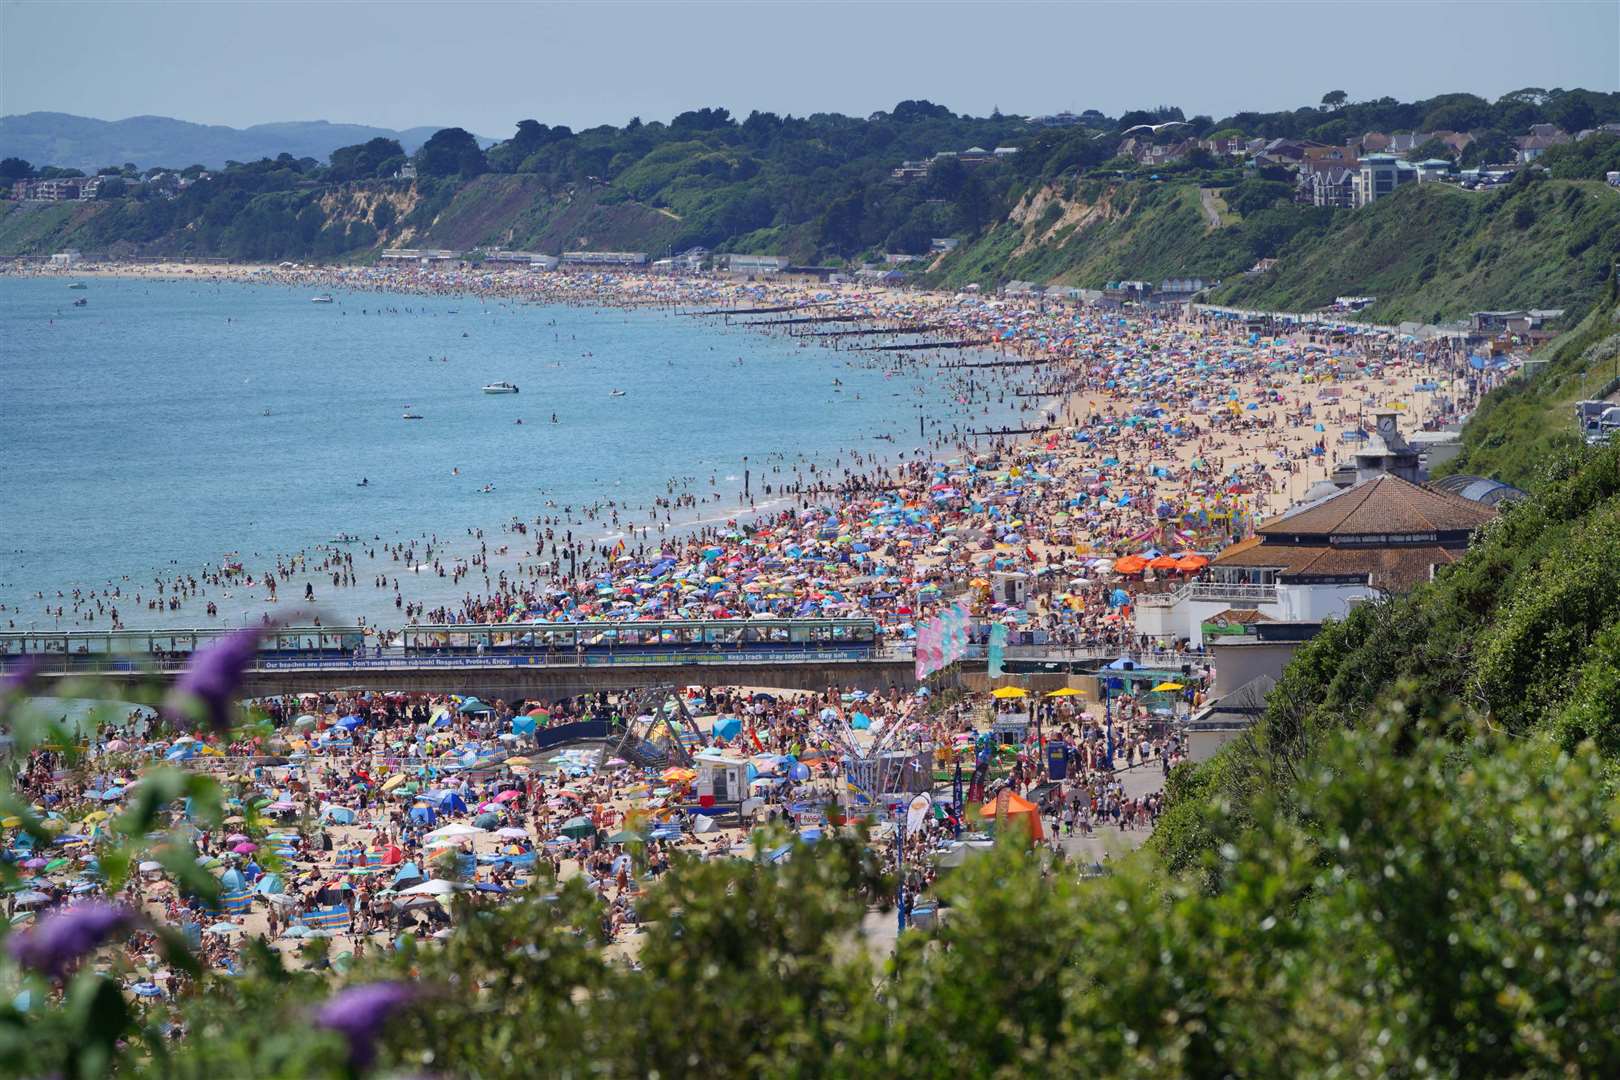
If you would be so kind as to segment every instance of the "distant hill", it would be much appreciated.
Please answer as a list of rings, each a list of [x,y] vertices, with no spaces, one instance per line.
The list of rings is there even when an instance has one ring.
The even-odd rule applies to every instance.
[[[229,160],[248,162],[285,153],[326,161],[332,150],[381,137],[398,139],[407,153],[413,152],[439,128],[426,126],[400,131],[355,124],[337,124],[326,121],[297,121],[260,124],[243,129],[193,123],[166,117],[142,116],[110,121],[52,112],[37,112],[0,117],[0,157],[20,157],[36,165],[51,165],[94,172],[97,168],[131,162],[142,169],[158,166],[182,168],[193,163],[220,169]],[[494,140],[480,139],[486,146]]]

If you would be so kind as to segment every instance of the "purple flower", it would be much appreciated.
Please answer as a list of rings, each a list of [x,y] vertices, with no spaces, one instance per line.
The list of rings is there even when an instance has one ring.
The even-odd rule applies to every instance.
[[[363,1069],[375,1059],[377,1040],[383,1027],[398,1010],[415,1000],[419,993],[418,988],[404,982],[378,982],[346,989],[333,996],[316,1013],[315,1024],[343,1034],[349,1045],[351,1066]]]
[[[217,732],[229,730],[232,704],[238,698],[245,671],[253,662],[266,627],[254,626],[232,633],[196,653],[170,692],[165,703],[165,711],[172,719],[183,723],[193,715],[191,710],[200,704],[209,724]]]
[[[138,921],[136,913],[129,908],[92,900],[59,910],[45,918],[34,929],[13,935],[8,943],[13,958],[22,966],[59,978],[78,960],[109,940],[132,929]]]
[[[43,665],[43,658],[36,654],[30,654],[22,657],[19,662],[11,666],[0,683],[0,695],[21,694],[27,692],[35,676]]]

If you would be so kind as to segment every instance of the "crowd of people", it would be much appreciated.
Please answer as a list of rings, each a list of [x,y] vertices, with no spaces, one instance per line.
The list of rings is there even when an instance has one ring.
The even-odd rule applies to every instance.
[[[545,505],[532,517],[409,540],[366,539],[164,577],[34,597],[60,626],[138,625],[142,614],[162,610],[217,617],[221,592],[261,594],[341,609],[350,590],[370,588],[388,597],[399,621],[373,619],[379,644],[401,626],[524,620],[590,621],[770,615],[872,615],[900,641],[956,582],[987,580],[993,570],[1030,575],[1036,603],[997,615],[1066,643],[1128,642],[1130,596],[1197,570],[1115,571],[1121,556],[1209,556],[1330,474],[1342,449],[1383,409],[1403,410],[1427,426],[1457,418],[1500,374],[1471,367],[1460,346],[1447,339],[1420,341],[1379,329],[1251,321],[1179,308],[1114,310],[1075,302],[737,282],[705,277],[612,273],[282,268],[254,278],[340,291],[472,295],[484,301],[725,310],[792,306],[874,327],[932,324],[929,337],[995,342],[988,350],[883,354],[885,362],[925,364],[976,411],[1014,404],[1025,428],[973,438],[963,424],[931,432],[912,449],[848,450],[829,463],[764,454],[749,491],[722,492],[715,478],[672,478],[668,492],[644,504]]]
[[[288,695],[251,703],[266,723],[225,737],[179,735],[142,709],[84,741],[77,766],[58,748],[37,750],[20,762],[14,790],[42,816],[55,839],[44,845],[8,820],[4,854],[27,880],[5,899],[6,915],[21,923],[111,888],[99,859],[113,817],[139,797],[144,773],[162,762],[213,776],[227,793],[222,820],[194,818],[178,803],[166,825],[219,883],[217,895],[202,894],[170,861],[140,862],[111,897],[190,937],[207,964],[237,971],[248,940],[260,939],[300,962],[344,966],[371,949],[396,947],[405,934],[428,940],[449,936],[460,913],[580,879],[600,898],[604,933],[633,959],[638,897],[678,858],[756,858],[750,830],[774,826],[813,840],[823,831],[864,821],[880,824],[871,841],[887,861],[906,843],[913,902],[932,885],[941,852],[997,822],[993,806],[1001,789],[1034,798],[1051,824],[1038,839],[1055,851],[1106,828],[1125,833],[1152,823],[1160,797],[1126,791],[1127,777],[1151,777],[1153,788],[1183,752],[1172,712],[1150,710],[1149,696],[1116,695],[1105,714],[1079,694],[1031,699],[1031,725],[1006,733],[1006,702],[952,692],[937,702],[928,691],[827,689],[818,693],[690,685],[663,699],[602,692],[553,701],[487,702],[457,695],[358,692]],[[168,997],[181,977],[164,964],[157,939],[138,932],[125,943],[131,993]],[[715,803],[699,778],[706,761],[747,762],[749,787]],[[908,798],[927,792],[940,811],[913,829],[895,828]],[[614,749],[644,743],[680,748],[662,765],[634,764]],[[918,767],[874,781],[857,760],[914,755]],[[607,738],[569,738],[587,721],[606,721]],[[332,938],[325,950],[307,952],[309,938]]]

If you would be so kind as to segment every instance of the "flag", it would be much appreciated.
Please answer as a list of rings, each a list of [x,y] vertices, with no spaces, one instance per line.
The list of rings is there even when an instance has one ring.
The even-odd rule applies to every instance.
[[[1004,624],[996,623],[991,627],[988,646],[988,675],[996,678],[1004,673],[1005,649],[1008,636],[1008,629]]]
[[[905,832],[908,836],[920,829],[925,823],[932,807],[931,797],[926,793],[921,793],[914,797],[908,806],[905,825]]]

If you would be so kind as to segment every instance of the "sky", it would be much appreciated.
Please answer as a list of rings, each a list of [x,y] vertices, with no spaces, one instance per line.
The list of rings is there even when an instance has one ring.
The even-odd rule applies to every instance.
[[[1620,0],[1341,0],[1066,2],[597,2],[585,4],[304,0],[201,2],[0,0],[0,115],[46,110],[110,119],[149,114],[240,127],[262,122],[322,119],[397,128],[452,125],[502,138],[524,117],[574,127],[668,118],[685,109],[724,105],[740,118],[753,108],[784,113],[840,112],[861,117],[907,98],[925,98],[962,113],[1038,114],[1095,108],[1111,114],[1164,104],[1214,116],[1315,104],[1327,90],[1345,89],[1353,101],[1388,96],[1408,100],[1461,90],[1492,98],[1526,86],[1620,90]]]

